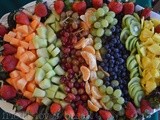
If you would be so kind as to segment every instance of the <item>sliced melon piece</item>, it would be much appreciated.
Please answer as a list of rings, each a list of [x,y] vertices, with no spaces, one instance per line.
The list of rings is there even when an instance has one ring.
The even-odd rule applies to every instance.
[[[54,50],[55,46],[54,44],[50,44],[47,48],[48,52],[50,53]]]
[[[48,99],[50,98],[45,97],[42,99],[42,103],[47,106],[49,106],[52,102],[52,100]]]
[[[37,50],[37,54],[39,58],[40,57],[49,58],[49,54],[46,48],[41,48]]]
[[[43,70],[47,72],[51,71],[52,70],[52,66],[48,63],[45,63],[42,67]]]
[[[41,26],[36,29],[36,30],[39,37],[43,39],[46,39],[47,31],[46,27],[45,26]]]
[[[58,39],[55,44],[57,48],[58,46],[60,48],[62,45],[62,43],[60,39]]]
[[[59,91],[58,90],[55,96],[55,98],[59,99],[63,99],[62,100],[67,96],[65,94]]]
[[[59,62],[60,61],[59,57],[55,57],[50,59],[49,58],[48,63],[51,64],[52,66],[56,66]]]
[[[38,58],[35,62],[35,63],[37,67],[41,67],[46,63],[46,59],[43,57]]]
[[[44,79],[45,75],[45,71],[41,68],[37,68],[37,69],[35,73],[35,79],[38,83]]]
[[[50,15],[47,19],[44,24],[47,25],[45,24],[50,24],[55,22],[55,15],[54,14],[50,14]]]
[[[36,87],[33,93],[33,97],[45,97],[46,93],[44,90],[37,88]]]
[[[46,91],[46,96],[51,99],[53,99],[54,98],[57,91],[59,87],[57,85],[53,85],[48,89]]]
[[[46,89],[50,87],[51,87],[51,83],[50,79],[45,79],[39,83],[39,87],[42,89]]]
[[[58,75],[64,75],[65,73],[65,72],[60,65],[57,65],[54,69],[55,73]]]
[[[50,78],[54,76],[55,76],[56,73],[52,70],[46,73],[46,78]]]
[[[49,43],[53,43],[57,38],[56,34],[55,33],[52,28],[48,25],[47,26],[47,39]]]
[[[57,76],[55,76],[51,78],[51,81],[56,84],[60,84],[60,81],[61,77]]]
[[[57,46],[51,53],[52,56],[55,57],[60,53],[60,50]]]

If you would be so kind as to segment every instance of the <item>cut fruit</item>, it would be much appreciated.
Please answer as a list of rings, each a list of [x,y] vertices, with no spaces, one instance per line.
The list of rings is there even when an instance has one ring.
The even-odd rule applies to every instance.
[[[46,78],[50,79],[51,77],[55,76],[56,73],[52,70],[50,72],[49,70],[46,74]]]
[[[82,76],[84,81],[88,81],[90,77],[90,70],[85,66],[81,66],[80,69],[82,73]]]
[[[92,96],[96,99],[101,99],[102,97],[102,96],[99,91],[97,87],[93,86],[91,88],[91,92]]]
[[[42,97],[40,98],[45,97],[46,93],[44,90],[37,88],[36,87],[33,93],[33,97]]]
[[[58,90],[55,96],[55,98],[59,99],[63,99],[62,100],[67,96],[65,94],[59,91]]]
[[[98,100],[93,97],[90,98],[93,104],[99,108],[103,108],[102,107]]]
[[[46,91],[46,96],[51,99],[53,99],[54,98],[56,93],[58,90],[59,86],[55,85],[53,85],[48,89]]]
[[[39,87],[42,89],[46,89],[50,87],[51,87],[51,83],[50,79],[45,79],[39,83]]]
[[[54,69],[55,73],[58,75],[64,75],[65,73],[65,72],[60,65],[57,65]]]
[[[59,63],[60,59],[59,57],[55,57],[50,59],[49,58],[48,63],[54,67],[55,66]]]
[[[51,81],[56,84],[60,84],[60,81],[61,77],[57,76],[55,76],[51,78]]]
[[[48,25],[47,26],[47,39],[49,43],[53,43],[57,38],[56,34],[55,33],[52,28]]]
[[[47,48],[41,48],[37,50],[37,54],[39,58],[40,57],[49,58],[49,54],[47,50]]]
[[[85,86],[85,90],[88,95],[92,94],[91,93],[91,91],[90,84],[87,82],[89,81],[86,81]]]
[[[44,79],[45,75],[45,71],[41,68],[37,68],[36,72],[35,73],[35,79],[37,83],[38,83]]]
[[[88,108],[92,111],[96,112],[100,109],[95,105],[94,105],[89,99],[87,102]]]
[[[92,54],[95,54],[95,50],[93,46],[87,46],[83,48],[82,47],[82,51],[86,51]]]
[[[50,15],[47,19],[44,24],[46,24],[44,25],[50,24],[55,22],[55,15],[54,14],[50,14]]]
[[[52,102],[52,100],[48,99],[50,98],[45,97],[42,99],[42,103],[47,106],[49,106]]]
[[[47,34],[47,30],[45,26],[41,26],[36,29],[37,33],[40,38],[45,39]]]
[[[42,67],[43,70],[47,72],[51,71],[52,70],[52,66],[48,63],[45,63]]]
[[[46,59],[43,57],[38,58],[35,62],[35,63],[37,67],[41,67],[46,63]]]
[[[130,31],[132,35],[137,36],[139,35],[141,31],[141,27],[139,22],[132,22],[130,25]]]
[[[52,56],[55,57],[60,53],[60,50],[57,46],[51,53]]]

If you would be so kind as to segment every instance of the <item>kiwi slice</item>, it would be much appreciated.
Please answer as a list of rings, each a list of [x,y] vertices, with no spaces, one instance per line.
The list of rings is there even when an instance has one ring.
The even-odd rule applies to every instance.
[[[133,17],[128,17],[126,20],[126,24],[129,28],[131,24],[133,22],[138,22],[138,21],[135,17],[131,16]]]
[[[125,15],[122,20],[122,27],[125,27],[126,25],[126,19],[130,17],[132,17],[132,15]]]
[[[132,38],[129,46],[129,50],[131,51],[135,48],[135,44],[137,40],[137,37],[134,37],[133,40]]]
[[[128,51],[129,49],[130,41],[135,37],[132,35],[130,35],[127,39],[125,43],[125,46]]]
[[[139,22],[132,22],[130,25],[130,31],[132,35],[137,36],[140,34],[140,28],[141,30],[140,26],[141,27]]]
[[[121,42],[124,44],[130,34],[130,32],[128,28],[126,26],[122,31],[120,37]]]
[[[137,13],[133,13],[134,17],[139,21],[140,21],[140,18],[138,14]]]

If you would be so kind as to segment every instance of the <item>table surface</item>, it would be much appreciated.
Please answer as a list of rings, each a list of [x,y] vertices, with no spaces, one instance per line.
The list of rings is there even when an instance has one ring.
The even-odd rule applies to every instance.
[[[0,12],[0,17],[2,17],[5,13],[10,12],[17,9],[26,4],[32,1],[35,1],[33,0],[7,0],[3,1],[5,0],[0,0],[1,9]],[[0,120],[6,120],[10,119],[15,120],[20,120],[19,118],[5,112],[1,109],[0,110]],[[151,7],[151,0],[137,0],[137,4],[138,4],[145,7]],[[150,119],[145,119],[148,120],[159,120],[158,117],[158,113],[157,113],[153,115],[152,116]]]

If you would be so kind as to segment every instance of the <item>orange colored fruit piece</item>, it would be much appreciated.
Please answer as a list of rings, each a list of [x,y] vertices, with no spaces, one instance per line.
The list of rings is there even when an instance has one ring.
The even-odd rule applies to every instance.
[[[102,96],[99,91],[97,87],[93,86],[91,88],[91,92],[92,96],[96,99],[101,99],[102,97]]]
[[[84,81],[88,81],[90,77],[90,70],[85,66],[81,66],[80,69],[82,73],[82,76]]]
[[[92,47],[94,46],[87,46],[83,48],[82,47],[82,51],[86,51],[90,53],[95,54],[96,53],[94,48]]]
[[[100,109],[95,105],[89,100],[88,99],[87,104],[89,109],[95,112],[96,112]]]

